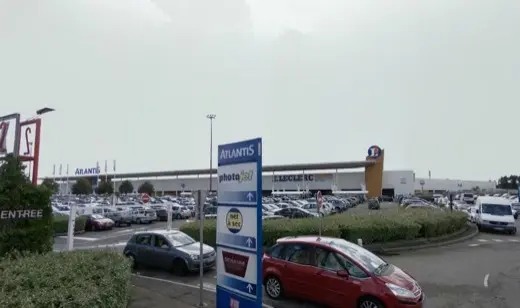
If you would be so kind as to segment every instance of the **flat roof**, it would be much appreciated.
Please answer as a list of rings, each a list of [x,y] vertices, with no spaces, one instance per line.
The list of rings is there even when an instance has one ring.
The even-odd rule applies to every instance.
[[[279,165],[263,166],[262,172],[280,172],[299,171],[320,170],[343,169],[349,169],[362,168],[374,165],[376,161],[352,161],[350,162],[315,163],[313,164],[297,164]],[[133,173],[116,173],[115,177],[124,179],[135,178],[171,177],[179,176],[210,175],[210,168],[205,169],[195,169],[172,171],[135,172]],[[95,178],[99,175],[82,175],[78,176],[68,176],[69,180],[76,178]],[[63,176],[59,177],[49,177],[56,180],[66,180],[67,176]],[[216,175],[217,169],[213,168],[211,173]],[[114,177],[113,173],[107,175],[110,178]],[[98,176],[105,177],[103,173]]]

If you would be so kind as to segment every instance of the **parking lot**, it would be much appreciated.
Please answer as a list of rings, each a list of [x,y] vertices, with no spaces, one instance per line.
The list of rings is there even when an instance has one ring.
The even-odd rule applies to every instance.
[[[520,282],[520,235],[508,235],[497,233],[482,233],[469,241],[441,248],[433,248],[419,251],[381,257],[407,271],[418,280],[423,288],[427,298],[425,306],[430,308],[469,307],[518,307]],[[90,232],[77,236],[74,243],[76,249],[109,248],[121,251],[133,232],[148,229],[161,229],[166,227],[166,222],[157,222],[150,225],[133,225],[127,228],[120,228],[109,231]],[[195,274],[179,277],[167,272],[148,269],[140,269],[136,274],[172,282],[198,286],[200,282],[199,276]],[[293,299],[275,302],[265,296],[265,303],[274,307],[318,307],[311,304],[298,301]],[[216,290],[216,270],[211,270],[205,273],[202,280],[205,288],[209,290]],[[66,248],[66,237],[57,237],[55,241],[54,250],[62,250]],[[364,204],[348,211],[357,214],[365,214],[369,211]],[[172,228],[178,228],[186,220],[175,220]],[[396,204],[382,203],[382,210],[392,208]]]

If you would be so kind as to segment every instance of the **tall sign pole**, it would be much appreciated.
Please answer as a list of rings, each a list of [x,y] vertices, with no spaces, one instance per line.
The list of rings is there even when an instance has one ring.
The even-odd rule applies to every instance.
[[[230,144],[220,145],[218,149],[218,183],[217,226],[216,242],[217,250],[217,307],[262,308],[262,264],[263,248],[262,225],[262,139],[258,138]]]
[[[112,205],[115,206],[116,200],[116,186],[115,182],[116,176],[116,160],[113,160],[113,172],[114,172],[112,181],[113,185],[113,190]]]
[[[66,187],[65,192],[68,196],[69,192],[69,164],[67,164],[66,167]]]
[[[320,222],[319,229],[319,237],[321,237],[323,225],[323,214],[322,216],[323,210],[323,198],[320,190],[316,193],[316,197],[318,212]]]

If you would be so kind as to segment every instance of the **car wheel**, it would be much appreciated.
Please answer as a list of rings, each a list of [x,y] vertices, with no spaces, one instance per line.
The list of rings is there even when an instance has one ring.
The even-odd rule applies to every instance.
[[[91,230],[93,231],[97,231],[97,229],[96,225],[92,225]]]
[[[175,218],[177,219],[181,219],[181,215],[179,214],[177,214]]]
[[[141,219],[139,218],[137,218],[136,221],[137,224],[141,224]]]
[[[510,230],[510,235],[515,235],[517,231],[516,228],[514,229],[511,231]]]
[[[183,276],[187,274],[188,270],[187,266],[184,260],[178,258],[174,260],[172,269],[174,274],[179,276]]]
[[[274,276],[270,276],[266,278],[265,283],[265,290],[268,296],[273,299],[280,299],[283,295],[283,289],[282,285],[280,281],[277,277]]]
[[[374,298],[370,297],[364,297],[366,298],[361,298],[358,303],[358,308],[384,308],[384,305],[378,300]]]

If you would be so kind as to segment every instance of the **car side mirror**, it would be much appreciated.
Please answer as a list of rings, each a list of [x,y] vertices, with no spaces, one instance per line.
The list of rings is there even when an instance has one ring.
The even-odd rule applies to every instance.
[[[348,271],[344,270],[340,270],[338,271],[337,272],[337,276],[344,278],[348,278],[349,276],[349,275]]]

